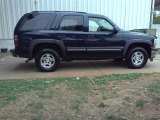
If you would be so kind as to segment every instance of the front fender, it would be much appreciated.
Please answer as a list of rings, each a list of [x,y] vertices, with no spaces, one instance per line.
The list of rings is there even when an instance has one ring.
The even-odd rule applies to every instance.
[[[137,43],[142,44],[147,44],[151,46],[152,46],[152,41],[148,40],[135,39],[129,40],[126,42],[125,48],[124,46],[123,57],[125,57],[125,55],[126,55],[128,50],[130,46],[134,44],[139,44]]]

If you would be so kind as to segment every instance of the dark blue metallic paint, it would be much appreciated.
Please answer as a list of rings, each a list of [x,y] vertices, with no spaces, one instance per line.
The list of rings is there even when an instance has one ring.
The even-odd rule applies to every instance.
[[[48,39],[54,41],[51,43],[55,43],[54,40],[61,41],[59,44],[63,43],[64,44],[65,56],[61,56],[65,59],[65,58],[78,59],[83,59],[96,58],[94,59],[101,58],[117,58],[124,57],[124,53],[126,52],[128,47],[133,43],[145,43],[151,46],[153,45],[153,41],[155,37],[144,34],[137,33],[133,32],[124,31],[122,30],[114,24],[111,20],[104,16],[91,14],[82,13],[70,12],[52,12],[57,14],[57,16],[53,23],[52,27],[50,29],[46,30],[39,30],[23,31],[19,30],[18,26],[20,26],[20,22],[21,22],[23,18],[20,21],[16,26],[14,34],[18,35],[19,41],[19,45],[16,49],[16,53],[17,53],[19,57],[31,58],[32,57],[32,52],[28,52],[32,50],[31,48],[30,50],[33,40],[35,45],[40,43],[38,39],[43,39],[43,43],[45,44]],[[62,31],[58,30],[60,19],[65,15],[78,15],[76,14],[84,16],[84,27],[82,32],[80,31]],[[114,26],[115,30],[111,32],[88,32],[88,16],[100,17],[105,19],[107,20]]]

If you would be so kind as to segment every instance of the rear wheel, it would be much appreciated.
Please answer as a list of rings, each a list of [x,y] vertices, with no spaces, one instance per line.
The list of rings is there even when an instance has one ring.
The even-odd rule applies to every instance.
[[[148,55],[147,51],[143,48],[139,47],[134,48],[130,49],[125,59],[125,61],[128,67],[136,69],[141,68],[145,66],[148,60]]]
[[[60,62],[60,59],[58,54],[55,50],[49,49],[44,49],[40,51],[39,51],[36,57],[35,58],[35,62],[37,66],[40,70],[44,72],[48,72],[55,71],[57,68]]]

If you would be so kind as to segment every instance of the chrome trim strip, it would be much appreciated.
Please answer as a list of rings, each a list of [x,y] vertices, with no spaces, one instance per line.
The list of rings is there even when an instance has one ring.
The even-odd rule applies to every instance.
[[[86,47],[69,47],[68,46],[67,51],[86,51]]]
[[[118,46],[116,47],[87,47],[87,49],[123,49],[125,47]]]
[[[106,49],[94,49],[92,48],[90,49],[90,48],[86,50],[88,51],[121,51],[123,49],[110,49],[112,48]]]
[[[69,48],[71,49],[67,49],[67,51],[86,51],[86,49],[75,49]]]
[[[88,47],[90,48],[82,47],[69,47],[68,46],[67,51],[120,51],[124,48],[122,47]]]

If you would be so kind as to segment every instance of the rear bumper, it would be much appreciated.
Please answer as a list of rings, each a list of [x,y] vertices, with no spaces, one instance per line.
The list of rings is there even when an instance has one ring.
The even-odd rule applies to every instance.
[[[11,49],[10,51],[12,55],[12,56],[16,57],[27,58],[28,60],[29,56],[28,53],[24,52],[20,49]]]
[[[156,54],[158,50],[158,48],[152,48],[151,51],[151,55],[150,60],[153,61],[153,58],[157,57],[156,56]]]
[[[10,51],[12,55],[12,56],[17,57],[18,56],[16,50],[15,49],[11,49]]]

